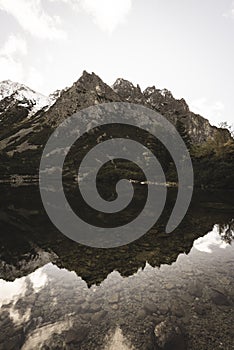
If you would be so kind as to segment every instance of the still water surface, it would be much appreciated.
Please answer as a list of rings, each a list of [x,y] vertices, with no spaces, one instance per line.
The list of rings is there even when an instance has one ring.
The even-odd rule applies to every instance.
[[[0,227],[0,349],[6,350],[15,349],[86,349],[122,350],[137,349],[141,350],[160,349],[199,349],[203,350],[216,349],[230,350],[234,348],[233,342],[234,336],[233,326],[234,314],[234,250],[233,246],[234,228],[234,197],[232,193],[214,192],[202,192],[195,194],[189,211],[179,228],[171,234],[165,234],[164,229],[168,214],[167,210],[155,227],[141,239],[127,246],[108,250],[89,248],[73,242],[58,232],[49,221],[41,205],[39,194],[36,186],[9,187],[1,185]],[[172,190],[170,195],[172,203],[175,195]]]

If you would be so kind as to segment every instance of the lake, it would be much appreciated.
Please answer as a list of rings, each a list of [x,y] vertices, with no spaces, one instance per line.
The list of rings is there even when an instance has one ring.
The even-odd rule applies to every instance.
[[[0,349],[5,350],[18,349],[27,350],[31,349],[132,350],[149,350],[153,349],[184,350],[234,349],[233,341],[234,337],[233,325],[234,315],[234,191],[196,191],[188,212],[179,227],[173,233],[165,234],[165,225],[176,197],[176,189],[169,189],[168,194],[167,205],[160,219],[150,231],[139,239],[126,246],[109,249],[92,248],[73,242],[59,232],[49,220],[42,205],[37,185],[11,185],[1,184],[0,223]],[[76,210],[82,210],[73,192],[71,200]]]

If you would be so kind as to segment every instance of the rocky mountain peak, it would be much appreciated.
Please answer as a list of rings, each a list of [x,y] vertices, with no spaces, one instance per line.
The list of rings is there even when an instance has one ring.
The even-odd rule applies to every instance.
[[[1,82],[0,83],[0,100],[4,99],[5,98],[10,96],[18,91],[21,91],[25,90],[25,92],[28,88],[22,84],[15,82],[14,82],[10,80],[5,80]]]
[[[145,89],[143,93],[146,98],[147,99],[152,97],[157,98],[162,98],[160,97],[167,99],[174,99],[173,95],[172,94],[169,90],[165,89],[158,89],[154,86],[153,86]]]
[[[118,78],[115,82],[112,87],[114,91],[115,90],[118,90],[116,91],[124,89],[134,90],[135,88],[135,86],[130,82],[129,81],[122,78]]]
[[[101,78],[94,73],[89,73],[84,71],[81,77],[69,88],[62,91],[59,96],[55,103],[49,110],[46,115],[47,123],[54,126],[59,124],[63,120],[74,113],[81,109],[89,107],[100,103],[111,102],[118,102],[122,101],[119,95],[109,86],[103,82]]]
[[[143,92],[144,96],[147,97],[151,96],[151,95],[157,91],[156,87],[154,86],[150,87],[147,87]]]
[[[0,150],[5,150],[9,155],[31,149],[36,149],[42,146],[48,137],[48,134],[64,120],[78,111],[98,104],[112,102],[126,102],[140,104],[148,107],[160,113],[175,125],[181,120],[193,144],[200,144],[214,138],[217,134],[221,135],[223,140],[229,140],[231,136],[228,130],[220,129],[211,126],[208,121],[202,117],[191,112],[187,104],[184,99],[176,99],[168,89],[159,90],[155,86],[149,87],[142,92],[139,85],[135,85],[124,79],[117,79],[112,87],[108,86],[98,75],[84,71],[82,75],[71,87],[56,91],[48,97],[39,94],[22,84],[12,82],[8,80],[0,83],[0,119],[2,130],[0,133]]]
[[[109,95],[113,95],[113,90],[106,84],[103,81],[99,76],[92,72],[91,74],[86,71],[84,71],[82,75],[73,85],[68,91],[73,92],[73,94],[76,90],[76,93],[86,93],[90,95],[95,95],[101,97],[107,97],[107,100]],[[114,93],[115,97],[116,99],[116,93],[115,95]]]
[[[0,102],[4,105],[4,109],[14,106],[19,106],[28,109],[29,115],[28,113],[29,118],[31,116],[44,107],[50,104],[50,99],[42,94],[34,91],[25,85],[15,82],[10,81],[12,80],[5,80],[0,83]]]
[[[136,103],[140,103],[144,104],[144,97],[142,93],[141,89],[139,85],[135,86],[130,82],[127,80],[120,78],[118,78],[115,82],[112,87],[115,92],[123,99],[130,102]]]
[[[96,74],[92,72],[91,74],[84,70],[82,75],[78,80],[78,81],[73,84],[77,86],[78,87],[82,87],[86,89],[94,87],[99,84],[104,84],[100,77],[96,75]]]
[[[190,111],[188,106],[185,100],[183,99],[176,99],[169,90],[165,89],[158,89],[154,86],[151,86],[144,90],[143,94],[146,100],[147,104],[151,106],[155,109],[161,113],[166,116],[171,117],[172,121],[176,122],[177,116],[185,117],[185,113],[188,118],[190,115]]]

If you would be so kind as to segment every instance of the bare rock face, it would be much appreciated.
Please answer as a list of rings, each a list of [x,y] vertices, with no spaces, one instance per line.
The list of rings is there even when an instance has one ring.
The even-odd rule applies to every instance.
[[[133,103],[137,103],[145,105],[146,103],[145,97],[144,96],[138,84],[136,87],[130,82],[126,80],[122,79],[117,79],[115,83],[114,83],[112,87],[115,92],[125,101],[127,101]]]
[[[139,103],[155,110],[160,113],[175,125],[178,120],[182,122],[193,143],[198,144],[205,142],[210,138],[214,138],[217,133],[221,134],[223,139],[227,141],[230,139],[230,134],[228,130],[218,128],[211,126],[208,120],[190,111],[189,107],[184,99],[175,99],[170,91],[166,89],[158,90],[155,86],[149,87],[142,92],[138,84],[136,87],[129,81],[122,79],[117,79],[113,86],[113,90],[124,100],[133,103]]]
[[[60,96],[56,102],[44,116],[46,124],[52,125],[53,127],[58,125],[62,121],[66,118],[70,116],[74,113],[80,110],[100,103],[111,102],[120,102],[121,98],[106,84],[96,75],[94,73],[90,74],[84,71],[80,79],[72,85],[72,87],[62,92]]]
[[[49,137],[57,126],[64,120],[76,112],[85,108],[102,103],[115,102],[126,102],[140,104],[159,112],[175,125],[180,122],[191,140],[192,144],[200,144],[210,139],[214,139],[218,135],[222,139],[224,143],[231,139],[230,131],[211,126],[208,120],[190,111],[188,106],[184,99],[177,100],[173,96],[171,92],[165,89],[161,90],[154,86],[148,88],[142,92],[139,85],[135,86],[129,81],[122,79],[118,79],[111,88],[106,84],[94,73],[90,74],[84,71],[81,77],[72,86],[61,91],[57,91],[46,98],[21,84],[9,82],[0,82],[0,157],[16,157],[15,168],[11,170],[11,173],[18,173],[19,164],[24,160],[24,164],[30,164],[29,169],[37,169],[42,150]],[[8,168],[12,167],[12,162],[9,160]],[[1,172],[5,173],[4,168]],[[34,161],[35,165],[30,163]]]

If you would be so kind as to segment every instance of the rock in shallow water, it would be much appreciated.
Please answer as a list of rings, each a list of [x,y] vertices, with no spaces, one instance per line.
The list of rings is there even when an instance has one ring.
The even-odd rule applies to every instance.
[[[230,303],[227,296],[221,292],[217,290],[213,289],[211,289],[211,291],[210,296],[213,303],[220,306],[229,306],[230,304]]]
[[[185,338],[180,325],[172,320],[168,319],[167,319],[155,326],[154,332],[156,347],[157,350],[187,350],[186,345]]]

